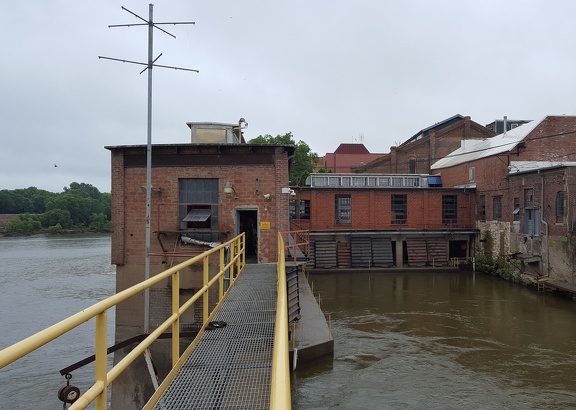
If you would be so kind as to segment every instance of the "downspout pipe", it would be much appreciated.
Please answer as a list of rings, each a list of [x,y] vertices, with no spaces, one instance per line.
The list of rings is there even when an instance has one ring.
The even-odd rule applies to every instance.
[[[548,224],[544,219],[544,176],[545,175],[541,174],[541,222],[545,227],[546,249],[546,261],[547,269],[546,276],[549,277],[550,275],[550,262],[549,247]]]

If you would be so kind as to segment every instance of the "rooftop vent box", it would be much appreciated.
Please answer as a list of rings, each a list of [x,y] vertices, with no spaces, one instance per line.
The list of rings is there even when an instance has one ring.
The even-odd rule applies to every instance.
[[[441,178],[440,176],[428,176],[428,186],[431,187],[442,187],[442,183]]]
[[[239,136],[241,132],[239,125],[233,124],[206,122],[200,123],[191,122],[187,123],[191,130],[191,144],[237,144],[241,142]]]

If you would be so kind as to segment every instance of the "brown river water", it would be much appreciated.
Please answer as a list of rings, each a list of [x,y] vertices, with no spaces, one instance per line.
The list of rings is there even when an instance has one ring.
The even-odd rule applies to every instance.
[[[323,310],[331,316],[335,350],[334,356],[296,369],[292,381],[293,409],[576,409],[576,303],[479,273],[419,273],[407,272],[402,274],[376,273],[344,273],[311,276],[315,293],[319,293]]]
[[[334,356],[300,367],[292,374],[292,409],[576,409],[576,302],[546,294],[485,275],[459,272],[438,274],[406,272],[377,274],[343,273],[311,276],[315,292],[320,294],[323,311],[331,315],[335,349]],[[0,348],[5,347],[112,294],[115,286],[114,266],[110,265],[110,237],[0,238]],[[56,393],[65,383],[58,370],[92,353],[93,325],[87,324],[87,328],[68,334],[62,344],[50,344],[25,359],[0,370],[0,409],[62,409]],[[73,383],[83,391],[93,382],[93,367],[88,366],[74,373]],[[109,340],[113,340],[113,313],[110,313]]]

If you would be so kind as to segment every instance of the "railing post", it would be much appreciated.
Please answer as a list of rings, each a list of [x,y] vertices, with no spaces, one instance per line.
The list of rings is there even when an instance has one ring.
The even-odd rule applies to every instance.
[[[230,248],[230,272],[229,274],[230,278],[230,282],[231,284],[234,280],[235,274],[235,262],[233,262],[236,254],[236,247],[237,239],[236,239],[231,243]]]
[[[209,257],[204,255],[203,262],[203,285],[204,289],[203,298],[203,323],[206,323],[208,321],[209,313],[209,291],[208,287],[209,277]]]
[[[180,321],[179,310],[180,306],[179,297],[180,292],[179,277],[179,271],[176,271],[172,276],[172,315],[176,314],[177,318],[172,325],[172,367],[174,367],[179,359],[180,355],[180,335]]]
[[[220,258],[219,263],[220,266],[219,271],[222,272],[224,271],[225,263],[225,248],[221,248],[219,254]],[[222,300],[224,291],[224,274],[222,274],[219,279],[219,295],[218,299],[219,303]]]
[[[98,394],[95,400],[95,410],[106,410],[107,406],[107,312],[106,310],[96,316],[95,331],[95,383],[102,383],[102,392]]]

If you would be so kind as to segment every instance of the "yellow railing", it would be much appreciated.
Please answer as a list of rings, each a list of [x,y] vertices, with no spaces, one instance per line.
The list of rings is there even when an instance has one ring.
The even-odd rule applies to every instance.
[[[218,282],[218,304],[229,290],[224,290],[224,273],[229,272],[231,287],[239,274],[243,271],[245,264],[245,235],[241,235],[206,252],[158,274],[145,281],[133,286],[91,306],[84,310],[59,322],[52,326],[0,351],[0,369],[12,363],[95,317],[95,383],[69,409],[83,409],[94,401],[96,410],[106,409],[107,387],[162,334],[171,328],[172,332],[172,366],[175,367],[180,358],[180,318],[183,313],[202,297],[204,327],[210,315],[209,308],[208,290]],[[161,325],[152,332],[118,363],[107,372],[107,310],[168,278],[172,278],[172,313]],[[199,263],[203,265],[203,287],[181,305],[179,290],[180,270]],[[219,272],[209,279],[209,256],[219,253]],[[230,249],[229,263],[225,262],[225,249]],[[196,339],[202,335],[204,328],[202,328]]]
[[[288,314],[287,289],[285,265],[284,244],[281,233],[278,233],[278,253],[277,274],[278,278],[277,289],[277,305],[275,326],[273,354],[271,387],[270,408],[274,410],[285,409],[291,409],[290,385],[289,362]]]

